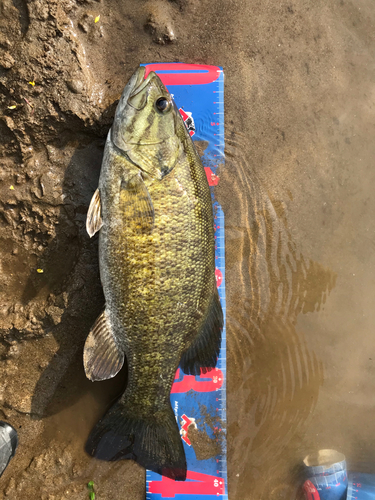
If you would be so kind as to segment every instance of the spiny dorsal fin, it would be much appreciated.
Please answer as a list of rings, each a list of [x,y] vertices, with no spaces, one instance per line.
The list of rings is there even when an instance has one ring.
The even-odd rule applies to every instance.
[[[223,327],[223,314],[217,289],[215,289],[207,315],[206,320],[197,336],[186,352],[181,357],[180,366],[184,373],[192,375],[199,375],[201,372],[206,373],[211,368],[216,366],[221,344],[221,331]]]
[[[133,177],[127,182],[122,183],[121,188],[120,200],[121,206],[124,212],[124,216],[128,222],[128,227],[132,227],[136,232],[146,233],[151,231],[154,225],[154,209],[151,198],[141,175],[140,174]]]
[[[93,381],[109,379],[115,376],[120,370],[124,362],[124,353],[118,347],[109,321],[105,309],[102,314],[96,320],[85,342],[83,358],[85,371],[87,378]]]
[[[103,224],[101,213],[101,201],[99,189],[97,188],[95,192],[92,197],[89,207],[87,215],[86,224],[86,229],[90,237],[90,238],[95,235],[95,233],[99,231]]]

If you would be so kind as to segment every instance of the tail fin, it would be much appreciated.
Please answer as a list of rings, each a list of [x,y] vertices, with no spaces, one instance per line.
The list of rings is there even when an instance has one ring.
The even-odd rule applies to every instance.
[[[91,433],[86,444],[86,452],[99,459],[111,461],[123,459],[133,459],[146,468],[172,479],[184,481],[186,477],[186,460],[182,442],[173,411],[168,400],[164,408],[149,416],[138,416],[135,410],[127,406],[122,397],[112,407],[98,423]]]

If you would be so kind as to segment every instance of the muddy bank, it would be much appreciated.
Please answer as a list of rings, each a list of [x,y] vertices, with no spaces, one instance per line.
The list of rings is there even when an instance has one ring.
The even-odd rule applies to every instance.
[[[144,471],[134,463],[106,464],[92,460],[83,453],[83,445],[92,426],[126,382],[125,372],[114,380],[93,385],[85,379],[82,366],[82,347],[90,326],[104,305],[97,266],[97,240],[90,241],[84,229],[87,208],[98,179],[104,142],[123,86],[140,62],[177,61],[223,65],[226,76],[226,127],[228,138],[228,168],[221,176],[218,193],[226,214],[227,236],[228,329],[228,462],[230,498],[291,498],[295,482],[293,470],[303,456],[317,447],[336,447],[363,462],[373,460],[374,438],[368,405],[373,369],[361,346],[370,344],[374,290],[371,271],[373,263],[373,186],[372,166],[374,15],[370,0],[333,2],[294,0],[290,2],[165,0],[138,1],[40,0],[0,0],[0,330],[1,416],[20,430],[20,448],[0,482],[0,499],[87,499],[86,482],[94,479],[99,498],[144,498]],[[337,411],[339,425],[333,426],[328,414]],[[348,399],[346,387],[356,394],[355,405]],[[355,363],[349,363],[347,352],[355,353]],[[362,455],[354,454],[360,442]]]

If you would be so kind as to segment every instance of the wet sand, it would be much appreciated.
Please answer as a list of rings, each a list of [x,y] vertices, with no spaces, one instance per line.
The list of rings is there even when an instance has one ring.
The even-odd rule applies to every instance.
[[[97,264],[97,246],[85,233],[84,225],[87,208],[98,179],[104,142],[121,91],[139,62],[180,61],[224,66],[227,160],[216,192],[226,216],[228,379],[228,456],[229,496],[231,500],[295,499],[302,457],[320,448],[334,448],[346,454],[350,469],[373,473],[375,466],[374,392],[375,350],[373,338],[375,285],[374,270],[374,140],[375,15],[372,0],[315,2],[159,0],[140,1],[0,0],[0,375],[2,380],[0,415],[19,429],[20,448],[0,481],[0,499],[86,500],[86,482],[95,481],[98,499],[144,499],[144,469],[131,462],[108,464],[92,460],[82,450],[90,429],[127,381],[123,372],[114,380],[94,385],[84,378],[81,355],[84,340],[103,303]]]

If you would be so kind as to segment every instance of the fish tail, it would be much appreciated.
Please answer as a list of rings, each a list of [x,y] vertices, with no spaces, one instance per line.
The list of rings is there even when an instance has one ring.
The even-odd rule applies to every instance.
[[[186,477],[186,459],[179,430],[170,402],[168,400],[164,407],[147,416],[137,413],[136,408],[128,406],[125,398],[120,398],[97,424],[90,434],[85,448],[87,453],[99,459],[110,461],[114,461],[122,459],[133,459],[147,469],[176,480],[184,481]]]

